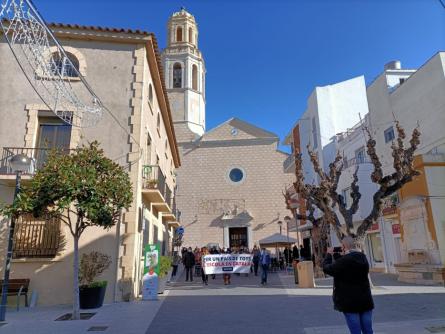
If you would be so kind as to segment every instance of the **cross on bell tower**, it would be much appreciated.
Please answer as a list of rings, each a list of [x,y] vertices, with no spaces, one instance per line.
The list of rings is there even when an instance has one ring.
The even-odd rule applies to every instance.
[[[196,22],[194,16],[188,13],[183,6],[180,11],[173,14],[168,21],[168,39],[167,46],[162,53],[162,59],[164,67],[166,85],[173,116],[173,120],[175,124],[185,123],[192,132],[200,136],[205,132],[205,64],[198,46],[198,31]]]

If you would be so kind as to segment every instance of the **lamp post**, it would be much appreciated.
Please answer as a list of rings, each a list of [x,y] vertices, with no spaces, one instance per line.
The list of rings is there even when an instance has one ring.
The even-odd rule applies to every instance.
[[[277,223],[279,227],[280,235],[282,234],[282,221],[278,221]]]
[[[9,281],[9,277],[12,257],[13,249],[13,239],[14,235],[15,223],[17,218],[16,215],[12,215],[9,230],[7,253],[5,267],[0,307],[0,321],[5,321],[7,302],[7,297]],[[10,166],[12,170],[16,175],[16,182],[14,196],[14,203],[20,190],[20,186],[21,178],[22,173],[28,170],[31,164],[31,159],[24,154],[17,154],[12,157],[10,161]]]
[[[288,261],[287,262],[289,266],[290,255],[291,249],[289,241],[289,223],[291,220],[292,219],[288,216],[286,216],[285,215],[284,220],[286,223],[287,241],[288,249],[288,253],[286,261]]]

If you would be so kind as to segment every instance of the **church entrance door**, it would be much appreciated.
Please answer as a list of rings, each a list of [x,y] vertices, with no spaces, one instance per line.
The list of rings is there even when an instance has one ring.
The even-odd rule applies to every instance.
[[[247,247],[248,245],[248,236],[247,227],[238,227],[234,228],[229,228],[229,246],[231,250],[237,250],[241,247]]]

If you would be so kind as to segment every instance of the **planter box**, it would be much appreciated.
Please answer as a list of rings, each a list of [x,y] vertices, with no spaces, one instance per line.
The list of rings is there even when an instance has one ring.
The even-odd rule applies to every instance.
[[[79,291],[80,307],[82,309],[87,309],[100,308],[103,304],[104,299],[106,290],[106,286],[102,287],[87,287],[83,286],[85,287],[80,287]]]

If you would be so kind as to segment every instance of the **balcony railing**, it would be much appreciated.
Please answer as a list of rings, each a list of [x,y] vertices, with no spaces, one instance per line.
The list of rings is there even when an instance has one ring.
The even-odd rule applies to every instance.
[[[10,162],[12,157],[18,154],[23,154],[31,159],[31,164],[28,170],[23,173],[32,175],[45,164],[52,149],[48,148],[34,148],[12,147],[4,147],[0,161],[0,174],[15,174],[10,165]],[[62,154],[69,154],[69,149],[57,149]]]
[[[56,218],[40,219],[39,220],[29,215],[20,217],[15,226],[13,249],[13,258],[34,257],[38,257],[51,258],[56,256],[63,243],[63,239],[60,228],[60,221]]]
[[[371,163],[371,161],[368,157],[358,158],[357,159],[356,157],[349,160],[345,159],[343,159],[343,167],[346,168],[360,164]]]
[[[166,178],[160,169],[159,165],[144,165],[142,171],[142,178],[143,180],[142,185],[143,189],[157,189],[162,195],[166,203],[172,208],[173,202],[173,198],[174,198],[172,190],[168,186],[166,182]]]

